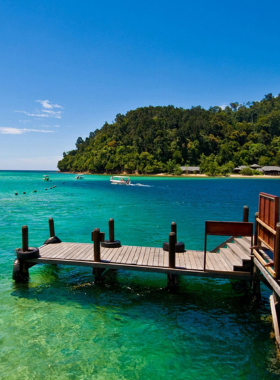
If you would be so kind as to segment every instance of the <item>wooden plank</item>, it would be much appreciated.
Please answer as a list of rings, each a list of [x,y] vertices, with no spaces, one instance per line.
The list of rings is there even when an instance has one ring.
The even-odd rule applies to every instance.
[[[230,222],[210,221],[206,221],[205,224],[205,232],[207,235],[232,236],[252,236],[253,232],[253,223],[245,222]]]
[[[127,247],[128,246],[123,246],[119,248],[115,248],[115,254],[112,256],[110,261],[112,262],[116,262],[116,263],[120,261],[120,259],[118,258],[122,257],[123,252],[126,251]]]
[[[50,245],[46,247],[47,249],[44,248],[40,250],[40,254],[45,257],[45,256],[51,258],[51,257],[55,257],[58,253],[66,249],[70,245],[75,243],[60,243],[57,245],[51,245],[53,247],[50,247]]]
[[[198,269],[196,263],[193,253],[193,251],[188,251],[189,255],[188,256],[191,268],[192,269],[198,270],[196,269]]]
[[[145,247],[141,247],[141,251],[137,262],[137,265],[142,265],[144,259],[145,253]]]
[[[117,255],[119,254],[120,250],[124,249],[123,248],[123,246],[122,246],[118,248],[110,248],[110,252],[109,252],[107,257],[107,261],[112,262],[116,256]]]
[[[164,256],[162,248],[158,248],[158,253],[159,257],[158,264],[161,268],[162,267],[164,266]]]
[[[141,254],[141,248],[140,246],[136,248],[136,251],[131,262],[132,265],[136,265]]]
[[[155,267],[159,266],[159,258],[160,252],[159,248],[155,248],[154,259],[153,266],[157,266]]]
[[[202,252],[196,251],[194,251],[194,256],[197,266],[198,269],[202,270],[203,268],[203,258],[204,254],[203,256]]]
[[[105,247],[101,247],[101,251],[100,256],[101,254],[101,260],[107,260],[107,256],[109,255],[110,249]]]
[[[259,223],[269,231],[273,234],[276,235],[276,230],[275,230],[269,226],[259,218],[256,218],[256,219],[258,222]]]
[[[127,260],[131,251],[133,247],[129,246],[127,246],[127,248],[122,257],[121,260],[122,263],[127,263]]]
[[[149,247],[145,247],[145,251],[143,260],[142,265],[148,265],[148,261],[149,257],[150,249]]]
[[[82,256],[79,260],[80,261],[92,261],[94,262],[93,250],[91,246],[91,250],[89,247],[87,250]]]
[[[184,255],[185,266],[186,268],[191,270],[192,268],[192,264],[190,260],[189,253],[191,251],[186,251],[185,253],[184,251],[183,257]]]
[[[150,247],[149,255],[147,263],[147,265],[152,266],[153,266],[155,253],[155,249],[151,248]]]
[[[88,246],[86,250],[82,251],[80,255],[76,260],[90,260],[94,261],[93,246],[91,245],[89,246]]]
[[[232,272],[212,271],[208,270],[204,272],[200,270],[186,270],[173,268],[163,267],[153,267],[136,265],[132,265],[116,263],[101,262],[85,261],[64,260],[44,258],[40,258],[36,259],[30,259],[25,261],[35,264],[37,263],[56,264],[62,264],[76,266],[81,266],[102,268],[117,269],[122,269],[140,271],[160,273],[164,273],[179,274],[189,276],[220,278],[236,279],[251,280],[255,278],[247,272]]]
[[[269,297],[270,303],[270,304],[272,315],[273,325],[275,334],[275,338],[279,346],[280,344],[280,337],[279,328],[277,312],[275,303],[273,294]]]
[[[75,250],[69,254],[65,256],[66,259],[70,259],[74,260],[79,258],[77,257],[84,252],[88,247],[88,245],[86,244],[82,244],[84,245],[77,246]]]
[[[177,263],[176,267],[178,268],[182,268],[185,269],[185,265],[184,256],[182,252],[178,253],[177,254]]]
[[[75,248],[77,243],[69,243],[65,244],[61,249],[55,249],[52,255],[51,254],[51,258],[59,258],[63,256],[65,252],[68,252],[68,250],[73,248],[73,249]]]
[[[129,254],[127,258],[127,263],[129,263],[127,264],[132,263],[134,256],[136,252],[137,248],[136,246],[132,246]]]
[[[211,252],[208,252],[206,258],[206,269],[214,270],[217,269],[214,264],[215,262],[212,257],[215,254]]]
[[[169,253],[168,251],[164,251],[162,248],[163,258],[163,262],[164,262],[163,266],[165,267],[169,267]]]
[[[254,248],[253,253],[255,256],[260,262],[264,267],[267,263],[266,262],[256,250]],[[276,274],[274,270],[270,267],[266,267],[263,269],[266,269],[273,277],[274,279],[276,276]]]

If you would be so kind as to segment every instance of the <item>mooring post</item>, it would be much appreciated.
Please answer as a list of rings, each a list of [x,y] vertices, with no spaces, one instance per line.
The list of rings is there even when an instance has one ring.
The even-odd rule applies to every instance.
[[[279,221],[276,225],[276,236],[275,243],[274,258],[274,262],[275,278],[277,281],[280,277],[280,225]]]
[[[175,234],[175,245],[177,242],[177,226],[176,222],[172,222],[171,225],[171,232],[174,232]]]
[[[253,273],[255,277],[252,284],[253,293],[253,297],[255,301],[259,301],[261,299],[261,295],[260,278],[260,273],[261,273],[259,269],[255,266],[254,265]]]
[[[243,222],[248,222],[249,218],[249,208],[248,206],[244,206],[243,209]]]
[[[109,221],[109,240],[110,242],[114,242],[115,241],[114,234],[114,219],[110,218]]]
[[[23,227],[22,225],[22,250],[23,252],[27,252],[28,250],[28,245],[29,247],[28,240],[28,226],[24,225]]]
[[[254,246],[258,246],[258,223],[257,219],[259,215],[259,214],[257,211],[255,214],[255,221],[254,228],[255,226],[254,237]]]
[[[169,268],[175,268],[176,260],[175,256],[176,254],[176,247],[175,249],[176,243],[176,233],[173,231],[176,230],[176,223],[172,223],[172,228],[174,229],[169,235]],[[178,279],[176,274],[168,273],[167,276],[167,280],[168,288],[171,289],[177,288],[178,284]]]
[[[175,252],[176,236],[175,232],[170,232],[169,237],[169,268],[175,268]]]
[[[17,282],[27,282],[29,278],[29,267],[28,263],[21,259],[17,258],[14,262],[13,269],[13,279]],[[28,241],[28,226],[24,225],[23,227],[22,225],[22,247],[21,252],[24,253],[28,253],[29,244]]]
[[[95,228],[93,232],[94,250],[94,261],[96,262],[100,262],[100,230],[99,228]]]
[[[54,223],[53,218],[49,218],[49,225],[50,237],[54,237],[55,235]]]

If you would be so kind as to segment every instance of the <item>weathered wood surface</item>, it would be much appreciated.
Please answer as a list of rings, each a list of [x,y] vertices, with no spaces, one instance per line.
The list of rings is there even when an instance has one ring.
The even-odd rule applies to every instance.
[[[100,247],[100,252],[101,262],[94,262],[94,248],[93,244],[81,243],[69,243],[63,242],[59,244],[48,245],[40,247],[40,258],[27,261],[37,263],[43,263],[88,266],[106,268],[113,268],[138,270],[191,275],[198,275],[211,277],[232,278],[250,278],[249,272],[237,272],[233,271],[233,263],[224,259],[221,253],[207,252],[206,272],[203,272],[203,251],[190,250],[180,253],[176,253],[175,268],[169,268],[169,252],[165,251],[161,248],[150,247],[128,246],[123,245],[119,248],[112,248]]]

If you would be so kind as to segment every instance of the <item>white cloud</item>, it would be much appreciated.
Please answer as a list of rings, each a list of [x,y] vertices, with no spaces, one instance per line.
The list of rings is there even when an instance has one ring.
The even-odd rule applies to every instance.
[[[46,130],[27,129],[25,127],[24,129],[16,128],[0,127],[0,134],[6,134],[19,135],[27,132],[31,132],[48,133],[54,133],[54,131]]]
[[[63,107],[57,104],[53,104],[49,102],[51,101],[47,100],[37,100],[36,102],[40,103],[42,106],[42,107],[46,109],[59,108],[63,109]]]
[[[54,118],[61,119],[62,111],[55,111],[51,109],[55,108],[59,108],[63,109],[63,107],[57,104],[53,104],[48,101],[50,100],[38,100],[35,102],[39,102],[42,106],[42,107],[41,111],[37,110],[33,112],[21,111],[16,111],[14,112],[22,113],[30,117],[47,118]]]
[[[229,105],[220,105],[219,107],[223,110]]]

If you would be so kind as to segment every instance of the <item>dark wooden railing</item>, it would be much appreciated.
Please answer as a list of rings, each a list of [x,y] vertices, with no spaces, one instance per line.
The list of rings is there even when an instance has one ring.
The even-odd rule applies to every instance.
[[[279,197],[264,193],[259,193],[259,210],[255,217],[255,229],[253,253],[257,259],[261,262],[261,264],[267,267],[267,269],[274,278],[279,279],[280,277],[280,234],[279,211]],[[268,249],[273,254],[273,262],[267,263],[262,252],[262,248]]]

